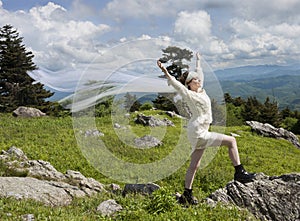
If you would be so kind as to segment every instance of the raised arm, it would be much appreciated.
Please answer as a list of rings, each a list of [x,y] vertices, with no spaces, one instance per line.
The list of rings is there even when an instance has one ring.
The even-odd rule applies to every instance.
[[[164,67],[162,63],[158,60],[157,63],[158,66],[162,71],[168,79],[169,80],[168,83],[172,85],[181,95],[186,96],[188,95],[188,89],[181,83],[168,73],[167,69]]]
[[[203,87],[204,81],[204,76],[203,71],[201,65],[201,55],[198,51],[196,54],[196,67],[195,71],[199,74],[199,77],[201,81],[201,88]]]
[[[169,80],[170,80],[172,76],[168,73],[167,69],[163,66],[161,62],[158,60],[157,63],[158,66]]]

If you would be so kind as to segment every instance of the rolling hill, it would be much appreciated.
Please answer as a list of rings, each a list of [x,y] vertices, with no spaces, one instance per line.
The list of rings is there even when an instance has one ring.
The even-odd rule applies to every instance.
[[[280,108],[288,107],[293,110],[300,110],[300,66],[298,65],[287,66],[267,65],[261,65],[257,66],[247,66],[214,71],[219,80],[222,87],[223,91],[229,93],[233,97],[237,97],[248,98],[246,97],[254,96],[262,102],[268,97],[272,100],[274,100],[278,102]]]

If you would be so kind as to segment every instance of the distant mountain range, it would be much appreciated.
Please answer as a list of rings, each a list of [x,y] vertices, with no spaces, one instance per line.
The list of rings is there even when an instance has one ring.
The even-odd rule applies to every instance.
[[[288,107],[292,110],[300,110],[300,65],[299,64],[287,66],[269,65],[247,66],[214,71],[221,84],[224,93],[228,92],[233,97],[239,97],[246,98],[251,96],[255,97],[263,103],[267,97],[278,102],[280,108]]]
[[[288,107],[292,110],[300,110],[300,64],[295,64],[293,65],[286,66],[270,65],[246,66],[213,71],[219,80],[219,81],[224,93],[228,93],[233,97],[241,97],[245,99],[251,96],[255,97],[263,103],[268,96],[271,100],[277,100],[280,109]],[[71,94],[72,93],[66,93],[50,90],[56,93],[52,96],[50,100],[55,101],[59,100]]]

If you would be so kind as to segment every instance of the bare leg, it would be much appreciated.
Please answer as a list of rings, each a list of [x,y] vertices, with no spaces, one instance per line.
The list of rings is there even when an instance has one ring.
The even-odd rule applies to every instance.
[[[217,134],[217,139],[215,139],[211,146],[227,146],[228,148],[228,150],[229,156],[233,164],[233,166],[236,166],[241,164],[236,140],[234,137],[222,134]]]
[[[228,148],[228,150],[229,156],[235,168],[234,180],[236,180],[243,183],[252,182],[256,175],[255,173],[249,173],[245,170],[243,166],[240,162],[239,154],[236,140],[234,137],[221,134],[213,134],[216,135],[217,139],[214,140],[213,145],[216,146],[220,145],[227,146]]]
[[[211,146],[219,146],[219,145],[228,147],[228,150],[229,156],[233,164],[233,166],[241,165],[240,161],[238,149],[236,140],[234,137],[222,134],[217,134],[217,139],[215,139]],[[191,161],[185,177],[185,188],[190,189],[192,189],[192,186],[196,172],[200,165],[201,159],[205,150],[206,149],[197,149],[192,153],[191,157]]]
[[[228,150],[229,156],[233,164],[233,166],[236,166],[241,164],[240,161],[238,149],[236,139],[234,137],[230,136],[224,135],[221,145],[224,145],[228,147]]]
[[[199,168],[202,156],[205,150],[206,149],[197,149],[192,153],[191,157],[191,161],[188,169],[186,173],[185,182],[185,188],[190,189],[192,189],[192,186],[197,169]]]

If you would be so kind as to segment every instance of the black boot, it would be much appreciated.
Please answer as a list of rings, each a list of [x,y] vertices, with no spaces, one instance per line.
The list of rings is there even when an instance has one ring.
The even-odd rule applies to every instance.
[[[197,198],[192,195],[192,189],[189,189],[185,188],[184,192],[179,198],[179,203],[184,204],[197,205],[198,203],[198,202]]]
[[[235,166],[235,169],[234,180],[238,181],[242,183],[245,183],[252,182],[256,176],[256,174],[254,173],[249,173],[244,169],[243,165],[239,164],[241,165]]]

